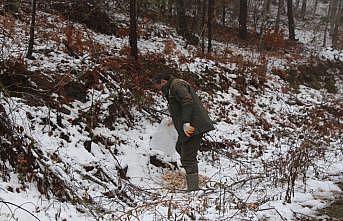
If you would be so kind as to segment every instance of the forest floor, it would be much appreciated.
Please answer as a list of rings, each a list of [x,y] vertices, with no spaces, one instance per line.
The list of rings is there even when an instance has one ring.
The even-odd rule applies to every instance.
[[[94,220],[233,220],[302,220],[307,217],[315,217],[317,211],[332,217],[338,216],[342,205],[338,197],[341,192],[336,183],[343,178],[342,112],[343,76],[343,51],[322,47],[311,48],[307,39],[313,39],[313,34],[299,29],[297,35],[302,37],[297,44],[291,44],[282,37],[273,41],[269,51],[261,51],[232,42],[213,41],[213,54],[201,55],[198,48],[188,44],[177,34],[175,29],[160,23],[148,22],[140,25],[139,62],[134,62],[128,58],[128,16],[114,13],[120,24],[117,35],[99,34],[81,24],[68,20],[65,17],[38,11],[34,60],[24,58],[30,14],[21,15],[21,20],[6,14],[0,16],[5,31],[0,36],[4,41],[1,53],[4,65],[0,67],[0,141],[1,165],[0,200],[19,205],[43,220],[71,220],[75,221]],[[190,194],[169,189],[165,181],[174,179],[165,175],[172,171],[181,171],[179,157],[175,152],[175,131],[160,123],[166,116],[166,103],[157,92],[145,86],[152,74],[171,70],[175,75],[188,81],[194,86],[208,110],[216,128],[206,136],[204,145],[198,156],[200,173],[206,181],[206,187],[214,191],[202,195],[198,193]],[[25,212],[12,205],[0,204],[0,220],[37,220]],[[288,47],[280,49],[280,43]]]
[[[343,220],[343,195],[341,192],[341,194],[336,196],[336,200],[330,204],[330,206],[318,211],[318,215],[321,216],[326,216],[334,220]],[[342,182],[337,185],[341,188],[342,192],[343,190],[343,182]]]

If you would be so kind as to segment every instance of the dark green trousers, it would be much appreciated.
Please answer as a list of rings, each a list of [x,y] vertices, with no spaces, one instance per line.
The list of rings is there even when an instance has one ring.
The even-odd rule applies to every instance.
[[[176,145],[176,150],[179,154],[181,158],[181,162],[182,166],[186,171],[187,175],[188,174],[198,173],[198,169],[197,154],[198,150],[199,150],[202,137],[202,135],[195,135],[190,138],[188,138],[185,142],[184,140],[179,138]]]

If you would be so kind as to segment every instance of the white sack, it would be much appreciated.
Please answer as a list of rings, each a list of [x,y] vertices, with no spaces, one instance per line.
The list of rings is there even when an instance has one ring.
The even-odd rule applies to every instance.
[[[178,135],[176,130],[170,118],[166,118],[162,120],[160,124],[157,128],[152,136],[150,144],[150,148],[153,150],[158,150],[156,151],[161,152],[166,156],[172,157],[176,152],[175,147],[177,141]]]

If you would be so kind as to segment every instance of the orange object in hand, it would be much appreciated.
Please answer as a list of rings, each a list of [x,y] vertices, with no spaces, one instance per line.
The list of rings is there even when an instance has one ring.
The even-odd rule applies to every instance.
[[[193,135],[195,131],[195,128],[194,127],[189,124],[191,123],[186,123],[183,125],[183,129],[186,136],[189,137]]]

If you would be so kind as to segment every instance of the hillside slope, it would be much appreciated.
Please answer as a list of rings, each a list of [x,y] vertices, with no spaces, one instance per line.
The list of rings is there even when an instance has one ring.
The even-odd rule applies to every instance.
[[[124,34],[120,36],[99,34],[84,26],[53,14],[38,12],[37,36],[33,60],[24,59],[27,39],[27,17],[17,19],[8,14],[0,15],[5,32],[0,34],[3,42],[0,82],[0,120],[1,167],[0,200],[3,205],[0,210],[0,220],[168,220],[172,219],[245,220],[287,220],[314,217],[317,210],[326,206],[341,191],[335,183],[343,179],[343,155],[342,134],[343,52],[324,47],[307,54],[306,44],[292,45],[286,52],[274,51],[261,53],[251,48],[242,48],[232,43],[214,42],[214,53],[210,56],[201,56],[197,48],[188,45],[173,29],[164,24],[149,22],[142,27],[139,40],[140,60],[136,63],[127,58],[128,50],[128,37]],[[169,149],[163,152],[164,147],[157,148],[156,140],[165,141],[168,147],[172,147],[176,137],[168,137],[174,130],[159,121],[168,117],[166,113],[166,102],[148,85],[150,76],[162,71],[169,71],[191,82],[204,102],[217,128],[206,136],[199,157],[199,167],[206,191],[187,193],[182,192],[182,175],[178,155]],[[128,19],[125,15],[115,14],[119,22]]]

